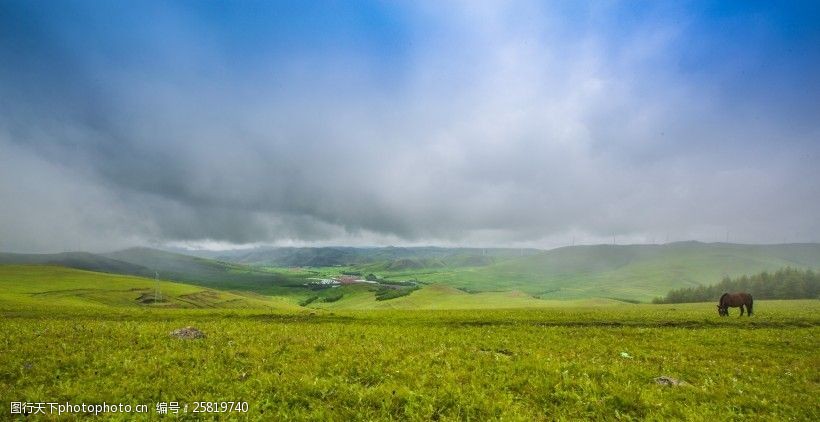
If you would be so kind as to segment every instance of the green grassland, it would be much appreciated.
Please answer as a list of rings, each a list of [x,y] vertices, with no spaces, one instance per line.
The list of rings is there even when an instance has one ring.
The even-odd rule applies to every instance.
[[[759,301],[753,318],[718,318],[713,304],[577,306],[513,310],[431,310],[309,311],[270,309],[189,309],[149,306],[98,305],[91,308],[50,295],[20,299],[35,290],[55,291],[71,287],[68,279],[54,285],[40,279],[41,287],[33,290],[23,278],[11,280],[3,274],[0,307],[0,414],[7,416],[10,401],[148,404],[152,411],[156,402],[237,401],[248,401],[249,413],[238,416],[253,420],[565,420],[569,419],[816,420],[820,417],[820,351],[820,301]],[[205,339],[183,340],[168,337],[171,330],[192,324],[207,333]],[[103,419],[125,420],[158,418],[152,414],[106,414]],[[688,384],[676,387],[657,385],[654,378],[663,375],[678,378]],[[127,278],[105,290],[142,285]],[[187,419],[228,415],[187,413]]]
[[[376,309],[439,310],[476,309],[509,309],[555,307],[600,306],[625,303],[617,300],[597,298],[570,300],[543,300],[519,291],[469,293],[449,286],[435,284],[422,287],[408,295],[389,300],[378,301],[373,293],[374,288],[369,286],[352,286],[333,289],[333,291],[340,291],[343,295],[342,299],[330,302],[316,301],[309,305],[313,308],[329,309],[368,310]]]
[[[205,288],[197,286],[165,281],[160,281],[139,277],[99,273],[55,266],[29,265],[0,265],[0,304],[13,308],[50,306],[103,307],[133,307],[144,308],[148,306],[163,308],[271,308],[294,309],[299,308],[292,301],[277,297],[272,297],[244,292],[231,292]]]
[[[303,275],[290,272],[285,270],[277,271],[179,254],[147,248],[132,248],[104,255],[109,258],[146,268],[159,273],[161,277],[172,280],[214,288],[250,291],[266,294],[276,294],[283,291],[287,291],[288,287],[301,285],[304,281]]]
[[[351,268],[374,272],[389,279],[416,279],[432,283],[443,284],[472,292],[519,291],[544,299],[612,298],[647,302],[656,297],[662,296],[672,289],[715,283],[725,276],[736,276],[776,270],[785,267],[817,269],[820,262],[820,245],[763,245],[706,244],[695,242],[683,242],[666,245],[605,245],[566,247],[518,258],[509,258],[486,266],[433,268],[415,268],[411,270],[391,271],[383,265],[374,264]]]
[[[232,252],[217,260],[146,248],[133,248],[106,254],[71,253],[44,255],[0,254],[0,263],[52,264],[87,270],[152,278],[157,271],[162,279],[214,289],[236,291],[281,297],[292,303],[303,303],[313,297],[329,298],[342,292],[342,298],[331,302],[317,301],[312,307],[355,308],[415,308],[434,309],[445,308],[540,307],[556,300],[611,300],[648,302],[674,289],[718,283],[722,278],[775,270],[786,267],[820,270],[820,244],[747,245],[691,242],[680,242],[663,245],[607,245],[566,247],[546,251],[507,249],[425,248],[276,248]],[[376,291],[368,288],[345,288],[340,291],[315,292],[306,286],[310,278],[335,276],[344,272],[355,272],[363,276],[372,273],[389,281],[416,280],[439,287],[422,289],[397,299],[376,301]],[[462,295],[445,286],[477,295]],[[295,266],[274,266],[289,262]]]
[[[310,274],[305,272],[293,272],[286,269],[274,269],[249,266],[147,248],[132,248],[106,254],[94,254],[82,252],[51,254],[20,254],[0,253],[0,265],[7,264],[54,265],[91,271],[153,278],[157,272],[162,279],[187,283],[216,289],[239,290],[267,294],[291,293],[290,288],[294,286],[301,286]]]

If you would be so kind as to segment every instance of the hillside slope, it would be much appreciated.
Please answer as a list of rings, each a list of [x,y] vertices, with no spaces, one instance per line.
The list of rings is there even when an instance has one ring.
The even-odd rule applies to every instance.
[[[309,277],[326,277],[342,271],[358,271],[363,274],[374,273],[389,280],[415,279],[458,289],[463,293],[522,292],[532,299],[573,299],[606,298],[631,301],[649,301],[674,289],[715,284],[723,278],[776,270],[784,267],[820,269],[820,244],[744,245],[717,243],[680,242],[666,245],[606,245],[566,247],[537,253],[531,250],[491,249],[486,254],[474,255],[480,249],[432,248],[283,248],[314,257],[340,249],[351,255],[364,254],[368,260],[380,257],[386,260],[328,269],[294,271],[257,267],[145,248],[134,248],[102,255],[79,253],[43,255],[0,254],[0,263],[48,263],[95,271],[153,277],[155,271],[163,279],[219,289],[250,291],[263,294],[305,298],[312,294],[305,285]],[[412,302],[404,299],[398,302],[391,300],[376,304],[361,304],[366,307],[389,307]],[[451,297],[453,303],[460,301],[466,303],[477,298],[466,296],[460,298]],[[347,297],[334,306],[349,306]],[[433,291],[413,293],[416,298]],[[524,302],[512,298],[509,305]],[[416,257],[398,258],[411,253]]]
[[[53,265],[89,271],[138,276],[153,278],[157,275],[162,279],[182,282],[215,288],[245,290],[261,293],[278,293],[292,286],[301,286],[304,282],[305,274],[293,274],[282,271],[277,272],[248,266],[147,248],[131,248],[106,254],[95,254],[84,252],[74,252],[51,254],[24,254],[0,253],[0,264],[30,264]]]
[[[527,257],[511,259],[487,266],[440,271],[419,271],[417,279],[448,285],[471,292],[502,291],[518,290],[546,299],[569,299],[599,297],[647,301],[677,288],[716,283],[724,276],[735,276],[775,270],[787,266],[798,268],[820,268],[820,244],[758,245],[708,244],[693,242],[682,242],[665,245],[616,245],[578,246],[555,249]]]
[[[125,274],[145,276],[153,276],[153,272],[144,266],[118,260],[110,257],[84,252],[64,252],[66,253],[44,254],[30,254],[0,253],[0,264],[32,264],[53,265],[84,270],[117,274]]]
[[[262,308],[299,309],[296,305],[284,300],[249,294],[239,294],[184,284],[132,276],[101,273],[47,265],[0,265],[0,306],[16,309],[33,306],[70,306],[93,307],[100,306],[133,307],[192,308]]]
[[[348,289],[341,300],[326,303],[319,301],[312,303],[309,307],[340,310],[344,309],[353,310],[371,310],[382,309],[405,310],[457,310],[542,308],[585,307],[595,307],[609,305],[625,305],[625,303],[616,300],[595,298],[574,300],[543,300],[519,291],[468,293],[449,286],[435,284],[420,288],[408,295],[388,300],[378,301],[372,291],[365,289]]]
[[[288,286],[299,286],[304,282],[302,277],[294,275],[264,270],[248,266],[147,248],[132,248],[105,254],[105,257],[147,268],[154,272],[158,272],[161,278],[217,288],[249,290],[262,293],[271,293]]]

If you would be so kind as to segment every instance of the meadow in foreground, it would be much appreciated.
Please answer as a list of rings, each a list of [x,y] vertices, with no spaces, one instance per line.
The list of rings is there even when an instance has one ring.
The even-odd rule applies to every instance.
[[[156,402],[243,401],[249,404],[248,412],[229,415],[253,420],[300,419],[325,420],[450,420],[659,419],[682,418],[698,420],[785,419],[815,420],[819,419],[820,301],[802,301],[759,301],[753,318],[718,318],[712,303],[681,305],[626,305],[595,308],[471,311],[362,311],[352,312],[214,309],[104,308],[64,305],[53,307],[2,304],[0,350],[0,414],[8,418],[10,401],[147,404],[153,411]],[[169,337],[170,330],[192,324],[206,333],[205,339],[182,340]],[[664,375],[683,380],[687,385],[673,387],[656,384],[655,378]],[[158,418],[153,414],[106,414],[105,419]],[[225,418],[228,414],[185,414],[179,416]]]

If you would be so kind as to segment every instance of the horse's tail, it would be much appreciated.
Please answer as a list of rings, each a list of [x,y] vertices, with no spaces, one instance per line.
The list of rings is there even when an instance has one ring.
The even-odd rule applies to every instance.
[[[749,300],[747,312],[748,316],[751,316],[753,312],[753,297],[750,293],[749,295]]]

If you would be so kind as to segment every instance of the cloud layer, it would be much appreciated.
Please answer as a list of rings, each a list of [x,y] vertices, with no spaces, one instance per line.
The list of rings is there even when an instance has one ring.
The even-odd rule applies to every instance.
[[[346,8],[332,4],[309,10],[279,10],[268,4],[245,3],[230,11],[141,3],[127,10],[106,10],[102,4],[70,3],[49,12],[25,3],[6,5],[0,29],[0,249],[17,251],[98,250],[142,243],[218,244],[291,243],[525,245],[550,246],[582,241],[720,240],[767,242],[820,240],[820,121],[818,68],[816,10],[797,9],[762,14],[759,10],[714,11],[702,4],[674,7],[607,4],[556,9],[529,3],[476,6],[474,2],[442,6],[437,2],[416,7],[373,5]]]

